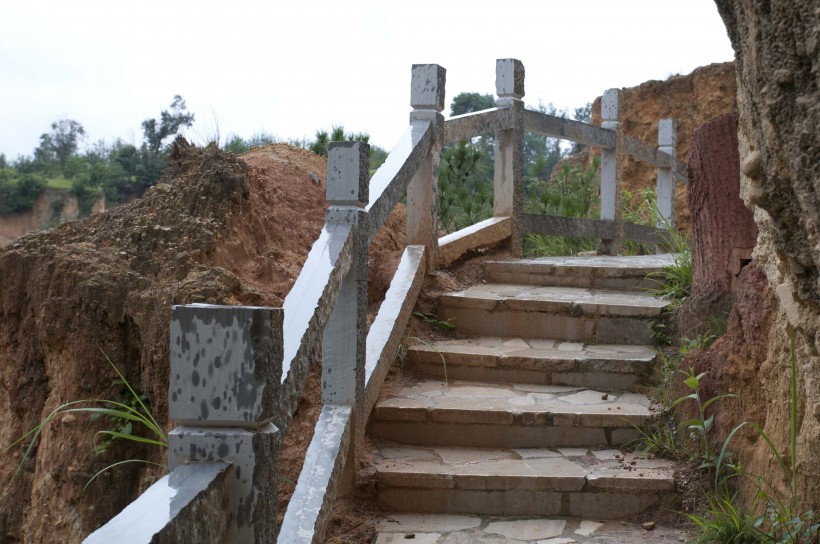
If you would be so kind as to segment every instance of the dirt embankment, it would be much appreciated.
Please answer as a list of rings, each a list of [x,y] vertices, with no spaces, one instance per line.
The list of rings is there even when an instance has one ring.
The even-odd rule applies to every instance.
[[[112,383],[115,376],[103,357],[103,351],[146,398],[166,431],[174,426],[167,418],[168,358],[168,325],[170,305],[198,302],[279,306],[288,292],[324,222],[326,160],[311,153],[282,144],[257,148],[239,159],[214,147],[194,148],[181,141],[161,182],[133,203],[21,238],[0,251],[0,411],[0,444],[10,444],[63,402],[88,398],[117,399],[123,386]],[[77,542],[118,512],[163,471],[135,463],[123,465],[101,475],[83,492],[89,478],[108,464],[123,459],[143,459],[164,463],[165,451],[116,442],[105,454],[97,456],[92,449],[93,432],[106,427],[106,422],[68,414],[54,421],[44,432],[31,457],[17,471],[23,450],[18,446],[0,457],[0,542]],[[404,241],[402,221],[394,217],[370,249],[374,300],[385,291]]]
[[[45,189],[35,202],[31,210],[9,215],[0,215],[0,248],[12,243],[18,237],[65,222],[78,219],[80,215],[79,205],[76,197],[71,191],[62,189]],[[92,214],[105,210],[106,204],[105,197],[101,194],[94,202],[92,206]]]
[[[677,126],[677,155],[679,159],[687,161],[691,139],[695,129],[708,120],[723,114],[737,111],[735,74],[733,62],[707,65],[696,69],[688,75],[675,75],[664,81],[652,80],[635,87],[620,89],[620,117],[623,132],[654,147],[658,141],[658,121],[667,118],[675,119]],[[656,187],[657,172],[655,168],[625,155],[622,177],[624,189],[632,193],[635,204],[643,189]],[[691,221],[686,199],[686,186],[677,183],[676,192],[676,225],[683,230],[688,229]],[[592,123],[601,126],[600,96],[593,101]]]

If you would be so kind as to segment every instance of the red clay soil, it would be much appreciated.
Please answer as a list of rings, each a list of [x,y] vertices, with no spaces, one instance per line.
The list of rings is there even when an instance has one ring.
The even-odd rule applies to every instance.
[[[166,432],[175,426],[167,417],[169,306],[194,302],[281,306],[324,222],[326,160],[307,151],[280,144],[256,148],[240,159],[213,146],[197,148],[178,140],[168,169],[158,184],[137,201],[50,230],[25,236],[0,250],[0,408],[0,445],[10,444],[62,403],[83,398],[116,399],[122,392],[101,351],[108,355],[137,389],[146,395],[151,408]],[[21,465],[21,446],[0,454],[0,542],[78,542],[113,516],[162,474],[162,470],[131,463],[104,473],[83,491],[89,477],[108,464],[124,459],[146,459],[164,464],[166,451],[116,442],[103,456],[93,453],[93,436],[106,422],[69,414],[52,423],[42,435],[30,458]],[[372,300],[385,292],[404,244],[402,212],[397,210],[371,248]],[[307,444],[313,426],[294,424],[287,440]],[[282,464],[287,468],[292,453],[286,446]],[[308,387],[308,395],[318,395],[316,387]]]

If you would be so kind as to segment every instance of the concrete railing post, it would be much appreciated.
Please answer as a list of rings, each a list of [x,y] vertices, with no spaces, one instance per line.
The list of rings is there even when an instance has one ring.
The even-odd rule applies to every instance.
[[[601,149],[601,177],[600,184],[601,204],[600,219],[613,222],[613,229],[612,238],[602,240],[600,250],[601,254],[614,255],[619,253],[622,236],[621,201],[621,165],[620,150],[622,146],[622,136],[619,118],[619,91],[615,89],[609,89],[603,93],[601,104],[602,128],[615,131],[615,147]]]
[[[369,145],[361,142],[334,142],[329,145],[328,154],[327,198],[329,205],[326,214],[326,224],[348,224],[353,226],[354,242],[351,265],[342,282],[337,300],[324,331],[322,353],[322,405],[339,405],[357,408],[353,418],[353,436],[351,456],[355,459],[362,444],[364,419],[360,415],[363,410],[367,309],[368,250],[363,222],[366,216],[364,211],[369,199]],[[354,463],[350,462],[346,465],[353,469]]]
[[[523,252],[523,235],[521,227],[521,215],[523,211],[523,182],[524,104],[522,99],[525,93],[524,83],[525,77],[525,70],[521,61],[514,59],[497,59],[496,64],[496,92],[498,96],[496,103],[498,108],[509,108],[512,114],[513,128],[495,132],[494,196],[493,211],[494,217],[505,216],[511,217],[511,251],[514,257],[521,257]]]
[[[429,122],[433,124],[434,136],[430,150],[407,188],[407,224],[406,237],[408,245],[422,245],[426,246],[428,269],[432,270],[437,262],[438,244],[438,176],[442,137],[444,128],[444,118],[442,114],[445,100],[446,69],[436,64],[412,65],[411,88],[411,106],[413,110],[410,114],[411,127],[417,123]]]
[[[281,380],[282,358],[282,309],[276,308],[205,305],[195,304],[173,307],[170,327],[170,363],[169,416],[181,425],[169,433],[168,462],[170,471],[183,464],[222,461],[236,465],[235,500],[237,505],[235,534],[225,535],[225,542],[253,543],[272,542],[275,536],[277,481],[276,461],[281,437],[278,429],[271,422]]]
[[[671,167],[658,167],[656,194],[656,201],[660,216],[657,222],[657,227],[663,229],[667,226],[674,227],[675,223],[675,195],[674,162]],[[676,122],[671,119],[663,119],[659,121],[658,134],[658,147],[659,151],[667,154],[674,158],[676,154]]]

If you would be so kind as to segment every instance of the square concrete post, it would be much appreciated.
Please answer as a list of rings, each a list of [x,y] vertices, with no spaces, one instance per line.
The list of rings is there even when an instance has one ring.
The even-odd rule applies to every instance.
[[[609,89],[603,93],[601,104],[602,128],[615,131],[615,146],[611,148],[601,148],[601,179],[600,183],[601,203],[600,219],[613,222],[613,229],[612,238],[602,240],[599,252],[608,255],[617,255],[620,250],[622,235],[621,200],[621,174],[622,168],[620,154],[620,149],[622,145],[622,134],[619,119],[619,91],[615,89]]]
[[[275,519],[277,498],[276,461],[281,438],[278,430],[271,422],[281,379],[283,350],[282,333],[282,309],[274,308],[193,304],[173,307],[170,328],[170,361],[169,416],[181,425],[169,433],[168,462],[170,471],[183,464],[222,461],[236,465],[236,536],[226,535],[226,542],[252,543],[272,541],[275,535],[271,519]]]
[[[348,224],[352,226],[354,242],[351,265],[342,282],[337,300],[324,330],[322,352],[322,405],[340,405],[354,407],[351,451],[345,463],[350,475],[355,478],[355,460],[359,457],[364,435],[364,383],[366,348],[368,260],[364,209],[369,201],[369,145],[361,142],[334,142],[329,145],[328,154],[327,196],[329,206],[326,215],[326,224]]]
[[[513,124],[512,128],[495,132],[494,192],[493,213],[494,217],[507,216],[511,217],[511,253],[516,257],[521,257],[523,252],[523,235],[521,227],[521,215],[523,211],[523,184],[524,104],[522,99],[525,93],[524,87],[525,69],[521,61],[514,59],[497,59],[496,64],[496,92],[498,96],[496,103],[498,108],[509,108],[512,114]]]
[[[441,112],[444,108],[446,76],[446,69],[435,64],[412,65],[411,80],[411,105],[413,110],[410,114],[411,127],[416,127],[422,131],[428,122],[433,125],[434,135],[430,150],[407,187],[407,218],[406,237],[408,245],[422,245],[426,247],[428,271],[432,271],[437,262],[438,244],[438,176],[442,137],[444,128],[444,118]]]
[[[656,202],[660,215],[657,224],[657,228],[675,227],[675,193],[674,162],[670,167],[658,167],[657,172]],[[658,130],[658,151],[668,154],[671,158],[676,158],[676,122],[671,119],[660,119]]]

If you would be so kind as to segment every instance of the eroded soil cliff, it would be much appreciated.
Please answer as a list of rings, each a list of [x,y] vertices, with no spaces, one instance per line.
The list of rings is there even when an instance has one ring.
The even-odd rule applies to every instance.
[[[171,164],[158,185],[130,204],[46,231],[26,236],[0,251],[0,411],[0,445],[10,444],[63,402],[90,398],[117,399],[123,392],[103,354],[107,355],[145,397],[167,432],[174,425],[167,420],[168,359],[168,323],[171,305],[198,302],[279,306],[289,290],[324,222],[326,160],[306,151],[281,144],[258,148],[239,158],[213,147],[195,148],[182,141],[176,144]],[[144,459],[164,464],[166,453],[158,448],[141,448],[118,440],[103,456],[93,452],[94,432],[109,425],[103,420],[92,421],[82,415],[68,414],[54,421],[44,432],[31,457],[21,464],[23,443],[0,456],[0,542],[77,542],[118,512],[163,471],[133,462],[104,473],[82,491],[91,476],[108,464],[125,459]],[[373,300],[382,296],[404,243],[401,220],[392,219],[371,247]]]
[[[734,74],[734,63],[719,63],[698,68],[688,75],[674,75],[663,81],[652,80],[635,87],[620,89],[620,117],[623,132],[654,147],[658,141],[658,123],[660,119],[669,118],[676,120],[677,132],[677,156],[682,160],[687,161],[691,139],[695,129],[708,120],[723,114],[736,111],[736,86]],[[657,172],[655,168],[625,155],[622,177],[624,189],[633,195],[633,203],[637,203],[643,189],[655,187]],[[690,215],[686,200],[686,186],[677,183],[676,192],[676,224],[685,231],[690,226]],[[600,97],[593,102],[592,124],[600,125]]]

